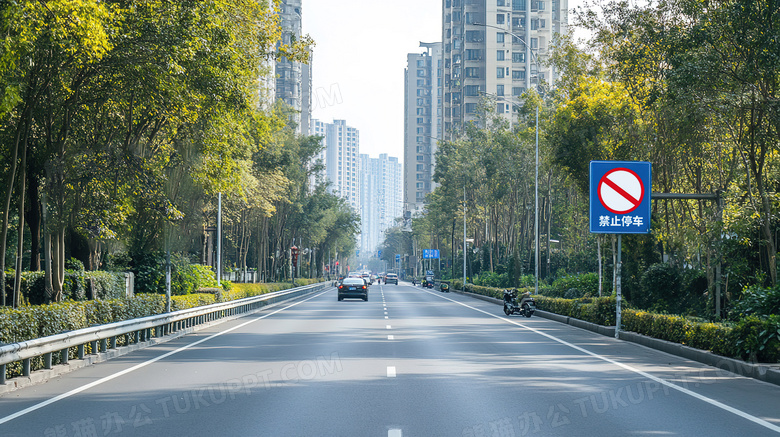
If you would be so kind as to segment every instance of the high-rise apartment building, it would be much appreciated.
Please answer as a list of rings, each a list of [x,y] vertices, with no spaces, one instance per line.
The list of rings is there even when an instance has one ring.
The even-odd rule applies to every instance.
[[[277,100],[282,100],[296,111],[290,118],[297,124],[297,133],[308,133],[310,129],[312,102],[311,59],[309,65],[283,58],[275,63],[275,92]],[[289,45],[295,40],[300,38],[302,34],[302,0],[281,0],[279,7],[280,24],[282,29],[282,37],[280,43]]]
[[[442,26],[444,73],[444,89],[443,110],[445,138],[450,139],[461,132],[466,122],[477,120],[481,101],[485,95],[494,96],[496,111],[510,119],[514,118],[512,106],[525,91],[539,82],[555,83],[555,72],[548,67],[539,68],[536,60],[546,58],[554,33],[566,33],[568,20],[568,0],[443,0]]]
[[[360,172],[361,186],[361,224],[360,249],[362,254],[373,254],[380,243],[384,241],[384,232],[395,225],[395,219],[402,216],[401,175],[401,166],[397,158],[382,154],[377,158],[371,158],[363,153],[360,157],[361,168]]]
[[[407,67],[405,71],[404,174],[404,187],[403,187],[405,211],[417,212],[423,210],[426,195],[432,192],[435,187],[432,180],[435,168],[435,155],[438,141],[443,135],[442,107],[443,101],[443,62],[442,43],[419,43],[426,50],[421,53],[411,53],[407,55]]]
[[[360,189],[359,134],[358,130],[347,125],[345,120],[335,120],[331,123],[325,123],[313,118],[308,134],[322,136],[324,148],[318,158],[325,164],[325,175],[330,183],[331,191],[346,199],[355,211],[360,211]]]

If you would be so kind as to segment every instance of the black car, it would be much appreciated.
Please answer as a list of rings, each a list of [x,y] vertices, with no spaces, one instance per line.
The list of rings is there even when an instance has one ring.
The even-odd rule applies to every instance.
[[[363,278],[351,278],[351,277],[343,280],[338,288],[338,302],[346,298],[361,298],[366,302],[368,299],[368,287]]]

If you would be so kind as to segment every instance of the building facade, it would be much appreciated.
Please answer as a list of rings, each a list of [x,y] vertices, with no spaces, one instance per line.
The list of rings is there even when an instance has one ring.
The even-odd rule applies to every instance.
[[[401,165],[398,158],[382,154],[377,158],[371,158],[363,153],[360,157],[361,168],[360,172],[361,186],[361,223],[360,250],[363,255],[372,256],[376,253],[377,248],[384,240],[384,234],[386,230],[396,225],[395,219],[402,216],[403,204],[401,191],[402,181],[402,174]]]
[[[443,136],[443,60],[442,43],[419,43],[426,50],[420,53],[411,53],[407,55],[407,66],[405,70],[404,167],[404,182],[403,191],[405,211],[419,212],[424,209],[426,195],[434,190],[433,176],[435,169],[435,157],[438,141]]]
[[[568,0],[443,0],[442,25],[444,73],[444,97],[443,101],[444,135],[446,139],[455,138],[463,129],[465,123],[479,119],[481,107],[486,101],[511,121],[516,119],[512,104],[519,102],[518,98],[527,90],[541,81],[552,85],[556,79],[556,73],[548,67],[538,68],[537,59],[544,60],[548,55],[554,33],[566,33],[568,20]]]
[[[310,126],[309,134],[323,137],[324,149],[317,158],[325,165],[325,175],[330,183],[330,188],[332,192],[344,198],[356,212],[360,212],[360,190],[359,131],[347,125],[345,120],[335,120],[331,123],[326,123],[312,118]]]
[[[311,59],[309,65],[283,58],[275,63],[274,67],[276,99],[284,101],[296,111],[291,116],[291,121],[295,122],[297,133],[306,133],[310,131],[310,127],[312,107],[312,82]],[[300,38],[302,34],[302,0],[281,0],[279,7],[279,13],[282,36],[280,43],[289,45],[295,40]]]

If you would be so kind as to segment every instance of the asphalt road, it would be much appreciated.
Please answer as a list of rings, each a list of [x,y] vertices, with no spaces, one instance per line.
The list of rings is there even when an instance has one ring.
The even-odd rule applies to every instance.
[[[536,317],[505,317],[499,306],[459,295],[401,285],[372,285],[368,302],[353,300],[337,301],[335,288],[209,328],[179,339],[71,373],[42,385],[12,392],[0,398],[0,436],[383,436],[619,436],[642,435],[685,436],[759,436],[780,434],[780,388],[656,351]]]

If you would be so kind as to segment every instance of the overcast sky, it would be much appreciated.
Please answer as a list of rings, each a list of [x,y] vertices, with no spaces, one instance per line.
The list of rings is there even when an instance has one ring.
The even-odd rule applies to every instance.
[[[384,1],[362,0],[303,0],[303,32],[309,34],[316,42],[313,60],[313,118],[326,122],[341,118],[360,131],[360,152],[375,157],[383,152],[403,160],[404,74],[407,53],[422,52],[419,42],[436,42],[441,40],[441,0],[402,0]],[[569,0],[569,9],[580,4],[583,0]]]

